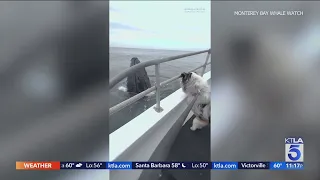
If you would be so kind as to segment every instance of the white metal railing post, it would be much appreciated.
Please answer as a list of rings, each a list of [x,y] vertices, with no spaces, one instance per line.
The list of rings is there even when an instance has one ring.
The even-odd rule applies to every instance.
[[[206,66],[210,56],[210,51],[208,51],[206,58],[206,60],[203,67],[202,71],[200,75],[203,76],[204,72],[205,72]]]
[[[160,80],[160,71],[159,73],[160,64],[156,64],[155,66],[156,82],[156,106],[154,107],[155,111],[159,113],[160,112],[164,109],[162,107],[161,109],[160,102],[160,95],[161,91]]]

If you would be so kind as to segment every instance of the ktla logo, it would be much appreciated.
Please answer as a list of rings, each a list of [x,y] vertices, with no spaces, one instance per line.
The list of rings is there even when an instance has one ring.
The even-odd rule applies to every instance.
[[[285,138],[285,161],[288,162],[303,162],[304,153],[303,148],[304,144],[303,143],[303,139],[300,137],[288,137],[290,138]]]

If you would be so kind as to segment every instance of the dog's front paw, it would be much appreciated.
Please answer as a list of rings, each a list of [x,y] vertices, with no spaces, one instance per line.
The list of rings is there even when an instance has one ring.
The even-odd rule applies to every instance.
[[[189,130],[195,131],[197,128],[193,126],[189,128],[191,129]]]

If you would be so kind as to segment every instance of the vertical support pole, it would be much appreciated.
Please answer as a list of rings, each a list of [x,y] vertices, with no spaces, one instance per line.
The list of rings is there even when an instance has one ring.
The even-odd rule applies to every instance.
[[[206,68],[206,63],[207,65],[210,55],[210,51],[208,51],[206,58],[206,60],[203,67],[202,71],[200,75],[203,76],[204,73]]]
[[[159,113],[160,112],[163,110],[160,105],[160,94],[161,90],[160,83],[160,74],[159,72],[160,64],[156,64],[155,66],[156,82],[156,106],[154,107],[155,111]]]

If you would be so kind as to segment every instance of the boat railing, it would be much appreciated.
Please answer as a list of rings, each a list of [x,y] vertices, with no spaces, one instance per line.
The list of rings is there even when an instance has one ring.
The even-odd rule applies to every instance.
[[[155,65],[155,70],[156,80],[155,85],[136,95],[114,106],[109,109],[109,114],[111,115],[119,111],[125,107],[134,103],[153,91],[156,91],[156,105],[154,108],[156,112],[160,113],[163,109],[160,104],[160,99],[161,87],[170,83],[180,78],[180,74],[160,83],[160,64],[166,62],[175,60],[200,54],[207,53],[206,59],[204,64],[196,68],[189,71],[190,72],[195,71],[201,68],[203,68],[200,74],[202,76],[204,73],[207,65],[208,65],[212,62],[208,62],[210,55],[210,49],[206,50],[195,52],[164,58],[147,61],[141,63],[133,66],[120,73],[114,77],[110,79],[109,84],[109,89],[113,88],[116,84],[120,82],[125,78],[133,74],[143,68]]]

